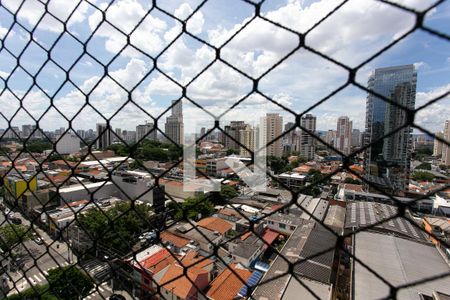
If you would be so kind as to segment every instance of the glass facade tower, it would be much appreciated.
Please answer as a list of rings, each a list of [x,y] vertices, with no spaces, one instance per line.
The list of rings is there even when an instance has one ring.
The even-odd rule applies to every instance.
[[[376,177],[383,177],[386,181],[395,190],[404,191],[407,186],[407,182],[409,175],[409,167],[411,152],[411,128],[408,126],[398,130],[402,126],[407,123],[407,114],[405,110],[382,99],[369,93],[366,104],[366,124],[365,145],[372,144],[365,152],[365,169],[366,175],[372,175]],[[376,69],[374,73],[369,77],[368,84],[368,88],[376,93],[381,95],[402,106],[410,109],[414,109],[415,105],[417,74],[414,65],[399,66]],[[397,130],[395,134],[381,140],[384,135],[392,132]]]

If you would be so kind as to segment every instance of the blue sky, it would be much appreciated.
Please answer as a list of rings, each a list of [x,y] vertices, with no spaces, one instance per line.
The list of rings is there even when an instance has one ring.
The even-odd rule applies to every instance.
[[[86,99],[117,128],[132,129],[138,124],[157,116],[167,109],[171,100],[181,98],[182,92],[180,86],[187,86],[187,96],[204,107],[214,116],[223,113],[233,104],[251,91],[252,81],[220,62],[216,62],[202,75],[190,84],[192,79],[215,58],[215,50],[186,35],[177,38],[182,29],[180,23],[157,9],[148,14],[149,1],[115,0],[107,10],[108,2],[100,0],[82,1],[70,18],[68,17],[79,1],[49,0],[49,12],[67,23],[66,29],[80,41],[65,33],[60,21],[45,13],[44,6],[35,0],[26,1],[18,13],[18,21],[26,30],[17,25],[8,11],[17,12],[18,0],[2,1],[0,8],[0,37],[2,41],[0,53],[0,103],[1,107],[0,128],[6,128],[8,120],[14,126],[35,122],[20,106],[19,97],[24,108],[36,119],[41,117],[40,126],[46,129],[68,127],[68,122],[60,113],[70,118],[82,110],[73,121],[74,129],[95,128],[95,123],[104,120],[93,108],[86,106]],[[353,0],[348,3],[307,35],[306,44],[332,58],[354,67],[413,26],[415,21],[414,15],[378,2]],[[301,112],[343,84],[348,76],[344,69],[301,48],[260,80],[259,89],[265,95],[276,100],[295,112]],[[392,48],[360,68],[357,74],[357,81],[364,85],[374,68],[414,63],[418,72],[417,107],[450,89],[450,42],[418,30]],[[257,18],[221,49],[221,57],[239,70],[254,78],[258,77],[298,45],[296,35]],[[241,1],[210,0],[192,16],[186,26],[189,32],[215,46],[220,46],[254,15],[254,7]],[[298,32],[304,32],[341,2],[336,0],[324,1],[265,1],[260,10],[266,18]],[[355,87],[348,87],[312,111],[318,118],[318,130],[335,129],[337,117],[347,114],[354,122],[354,128],[364,129],[364,122],[366,93]],[[220,120],[238,119],[255,122],[268,111],[282,113],[286,122],[294,117],[259,95],[252,95]],[[441,130],[444,122],[450,115],[450,101],[448,97],[419,113],[417,123],[432,131]],[[450,5],[448,1],[429,12],[425,22],[427,26],[450,35]],[[185,101],[186,131],[194,131],[194,123],[201,127],[213,123],[214,118]],[[160,1],[159,7],[181,19],[188,17],[200,1],[171,1]],[[102,21],[100,10],[106,11],[107,20],[128,34],[145,15],[144,20],[130,36],[130,42],[141,51],[127,45],[126,36]],[[420,10],[430,5],[433,1],[413,0],[402,0],[403,5]],[[158,68],[178,83],[174,83],[154,68],[152,57],[157,57]],[[120,113],[116,113],[129,98],[139,106],[129,103]],[[105,71],[103,65],[109,64],[106,71],[114,80],[102,77]],[[37,87],[24,70],[36,77]],[[17,61],[7,50],[20,57],[17,69]],[[47,53],[50,49],[53,62],[47,60]],[[82,43],[86,43],[87,53],[83,54]],[[55,107],[47,111],[52,99]],[[67,73],[72,82],[65,82]],[[167,113],[159,122],[164,122]],[[53,45],[62,33],[62,37]]]

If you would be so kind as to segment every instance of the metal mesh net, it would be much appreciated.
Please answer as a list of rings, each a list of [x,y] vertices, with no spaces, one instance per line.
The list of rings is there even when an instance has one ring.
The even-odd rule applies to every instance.
[[[416,130],[434,136],[429,130],[417,124],[416,116],[421,111],[447,97],[450,90],[443,91],[422,105],[413,109],[375,92],[357,80],[357,73],[409,36],[419,32],[435,37],[442,43],[449,43],[449,35],[426,25],[427,15],[446,1],[438,1],[420,11],[392,1],[378,1],[388,9],[400,11],[415,18],[414,24],[378,49],[369,49],[370,55],[352,67],[345,60],[313,46],[315,30],[345,8],[348,1],[339,2],[309,27],[298,30],[264,12],[265,1],[242,1],[250,12],[249,17],[227,35],[215,40],[197,33],[195,27],[196,17],[206,5],[216,5],[211,1],[203,1],[183,15],[172,12],[165,1],[146,3],[145,13],[124,18],[124,23],[117,23],[112,15],[122,13],[115,1],[100,4],[95,1],[72,1],[64,13],[56,12],[52,2],[38,0],[18,3],[12,6],[0,1],[0,9],[5,18],[6,31],[2,33],[0,52],[2,61],[11,71],[0,80],[2,103],[9,111],[1,109],[0,115],[6,128],[0,139],[6,141],[11,134],[21,147],[14,152],[1,151],[10,163],[2,169],[1,182],[7,210],[3,211],[1,240],[3,277],[9,288],[7,292],[21,299],[49,299],[51,294],[63,299],[88,298],[108,298],[116,289],[140,299],[173,298],[175,289],[186,286],[194,287],[184,292],[184,299],[210,298],[225,276],[235,276],[240,292],[232,297],[267,299],[281,298],[274,286],[284,286],[293,281],[313,298],[323,298],[311,283],[311,279],[334,284],[334,296],[348,298],[351,294],[349,268],[358,265],[384,284],[387,298],[396,298],[403,289],[437,280],[448,280],[449,271],[399,285],[387,280],[354,252],[356,235],[397,221],[412,235],[425,244],[429,235],[439,241],[442,249],[450,248],[448,241],[418,225],[409,212],[411,207],[445,189],[448,185],[408,202],[401,201],[392,191],[385,190],[351,167],[356,158],[376,143],[405,130]],[[309,185],[293,189],[271,172],[266,172],[270,182],[288,192],[284,200],[271,210],[263,210],[257,215],[245,212],[234,199],[215,191],[182,203],[163,187],[182,165],[183,145],[167,136],[163,121],[179,102],[187,103],[213,118],[213,125],[196,139],[200,141],[217,132],[249,151],[253,160],[255,153],[224,128],[223,117],[256,95],[279,110],[283,110],[295,120],[292,127],[267,142],[268,147],[286,137],[297,129],[342,157],[342,164]],[[397,109],[403,121],[376,140],[369,141],[352,153],[342,152],[303,125],[302,118],[347,88],[353,88],[377,97]],[[343,83],[315,100],[306,110],[298,112],[263,88],[261,83],[275,72],[283,74],[292,57],[300,52],[306,53],[345,73]],[[389,201],[392,205],[380,207],[371,202],[348,204],[346,222],[353,218],[354,210],[366,211],[371,222],[361,221],[349,231],[339,233],[325,219],[325,212],[308,210],[311,201],[320,201],[326,208],[333,199],[323,188],[340,172],[346,172]],[[250,83],[247,90],[220,113],[206,109],[191,90],[197,85],[210,88],[203,76],[219,64],[230,69],[237,79]],[[263,24],[267,30],[266,43],[281,44],[285,35],[295,40],[287,52],[264,64],[264,68],[254,70],[234,56],[228,45],[242,42],[241,34]],[[184,38],[208,49],[207,58],[191,70],[182,73],[168,69],[162,61]],[[167,85],[158,88],[179,90],[179,96],[161,112],[155,113],[143,99],[140,89],[153,76],[163,77]],[[133,143],[125,136],[109,129],[117,118],[133,119],[135,115],[127,116],[131,106],[141,117],[153,120],[153,125]],[[149,139],[158,134],[168,142],[170,166],[161,171],[148,165],[142,151]],[[141,176],[150,176],[153,183],[133,197],[117,183],[117,178],[129,170],[139,170]],[[263,272],[243,270],[236,263],[255,248],[256,257],[270,253],[272,268]],[[73,160],[57,151],[57,144],[67,134],[76,136],[84,147],[79,158]],[[103,143],[104,135],[111,135],[121,145],[113,150],[123,151],[121,161],[110,162],[94,149]],[[144,72],[126,69],[131,80],[124,80],[116,69],[122,57],[138,57],[149,66]],[[154,30],[160,26],[156,17],[173,21],[178,29],[169,34],[160,47],[154,47]],[[79,35],[70,28],[88,8],[96,17],[88,20],[92,30],[87,35]],[[113,112],[106,114],[102,107],[105,95],[95,91],[103,85],[112,87],[110,93],[120,98]],[[292,236],[274,246],[264,225],[277,223]],[[210,214],[214,205],[227,206],[226,219],[237,223],[229,228],[230,223],[207,218],[202,220],[192,212],[201,212],[203,216]],[[62,193],[74,183],[90,196],[76,206]],[[67,126],[55,140],[42,128],[55,117],[63,119]],[[75,127],[86,120],[106,124],[96,130],[101,134],[88,138]],[[33,124],[27,136],[20,136],[15,120],[23,117]],[[99,52],[95,46],[103,38],[114,44],[114,53]],[[52,150],[39,155],[34,151],[36,136],[43,143],[51,143]],[[70,111],[58,97],[69,90],[72,96],[67,101],[77,102],[77,109]],[[97,75],[88,83],[84,82],[83,69],[86,65],[95,66]],[[85,160],[97,163],[101,175],[93,175],[83,170]],[[163,199],[159,206],[150,207],[140,200],[149,194]],[[67,215],[67,221],[54,221],[56,203],[67,206],[60,212]],[[35,185],[41,180],[49,182],[49,191],[45,199]],[[22,159],[33,160],[33,172],[17,168]],[[12,177],[26,185],[21,191],[12,188],[7,182]],[[117,198],[100,199],[99,194],[107,194],[112,185],[117,191]],[[46,39],[38,34],[45,26],[53,32],[52,38]],[[65,171],[63,176],[50,173],[51,165]],[[15,87],[18,82],[27,82],[25,90],[19,93]],[[10,217],[8,211],[19,213],[23,224],[17,225],[17,217]],[[21,44],[11,43],[11,36],[21,34]],[[323,196],[306,196],[318,186]],[[78,271],[84,274],[87,282],[72,279],[79,277]],[[282,213],[288,210],[300,212],[294,217]],[[56,75],[53,83],[46,86],[46,78]],[[53,238],[39,239],[46,230]],[[185,248],[201,249],[202,255],[189,251]],[[449,147],[449,142],[439,136],[434,137]],[[209,178],[207,171],[198,169],[200,175]],[[25,22],[24,18],[31,10],[33,15]],[[122,5],[133,5],[134,1],[123,1]],[[28,209],[32,202],[39,210]],[[298,76],[299,70],[285,76]],[[347,266],[343,272],[336,263]],[[165,199],[173,200],[165,208]],[[190,238],[181,232],[190,232]],[[239,246],[240,252],[232,250]]]

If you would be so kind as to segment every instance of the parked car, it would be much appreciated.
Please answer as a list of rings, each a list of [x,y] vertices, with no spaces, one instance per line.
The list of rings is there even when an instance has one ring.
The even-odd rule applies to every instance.
[[[39,245],[42,245],[44,243],[43,239],[39,237],[35,237],[34,239],[33,237],[34,242]]]

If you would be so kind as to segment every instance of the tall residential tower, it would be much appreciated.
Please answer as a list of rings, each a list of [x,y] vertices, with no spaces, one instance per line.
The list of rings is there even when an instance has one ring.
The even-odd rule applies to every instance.
[[[382,183],[385,187],[400,192],[405,191],[408,185],[410,166],[412,135],[411,137],[412,130],[410,126],[403,127],[407,122],[407,113],[403,108],[414,109],[415,103],[417,75],[414,65],[399,66],[376,69],[374,73],[369,77],[368,88],[376,93],[381,95],[391,100],[394,104],[388,102],[370,93],[367,98],[366,111],[366,125],[365,144],[370,145],[365,154],[365,171],[368,179],[378,183]],[[383,136],[393,132],[390,136],[383,138]]]
[[[167,117],[165,125],[165,132],[170,142],[173,142],[179,145],[183,144],[184,130],[183,118],[182,109],[182,104],[181,99],[178,103],[177,100],[172,100],[172,112],[171,116]]]

